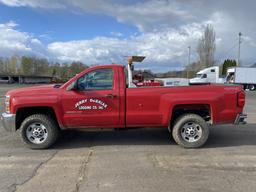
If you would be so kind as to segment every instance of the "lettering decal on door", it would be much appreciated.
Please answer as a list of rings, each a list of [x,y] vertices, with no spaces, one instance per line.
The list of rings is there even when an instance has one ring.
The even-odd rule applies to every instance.
[[[86,99],[78,101],[75,105],[75,108],[78,108],[80,110],[102,110],[107,108],[109,106],[106,103],[98,99],[94,99],[90,98],[92,99]]]

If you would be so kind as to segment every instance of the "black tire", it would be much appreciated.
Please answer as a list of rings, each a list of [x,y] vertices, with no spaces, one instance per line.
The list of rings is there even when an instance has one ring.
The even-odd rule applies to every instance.
[[[21,132],[21,136],[23,141],[29,148],[34,149],[46,149],[53,145],[56,141],[59,135],[59,129],[55,121],[50,117],[46,115],[42,114],[35,114],[26,118],[22,123],[20,127]],[[46,139],[41,143],[37,143],[37,144],[30,141],[27,136],[27,129],[33,124],[37,124],[37,123],[43,125],[47,132],[47,137],[45,137]]]
[[[252,84],[248,86],[250,91],[255,91],[256,87],[256,85]]]
[[[186,114],[181,116],[175,121],[174,126],[172,130],[172,134],[173,138],[177,144],[185,148],[198,148],[204,145],[208,138],[209,134],[209,128],[207,124],[204,119],[200,116],[195,114]],[[201,133],[200,137],[197,137],[198,140],[190,142],[182,137],[182,131],[184,136],[185,132],[184,134],[184,127],[187,123],[189,126],[189,123],[194,123],[197,125],[199,125],[201,131],[199,132]]]

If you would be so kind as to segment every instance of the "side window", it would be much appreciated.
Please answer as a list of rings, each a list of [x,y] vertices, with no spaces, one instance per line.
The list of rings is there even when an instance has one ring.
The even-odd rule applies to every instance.
[[[211,72],[215,72],[215,69],[211,69]]]
[[[111,69],[100,69],[92,71],[88,73],[87,73],[78,79],[77,84],[78,91],[79,90],[111,90],[113,87],[113,70]]]
[[[207,78],[207,74],[203,74],[202,78]]]

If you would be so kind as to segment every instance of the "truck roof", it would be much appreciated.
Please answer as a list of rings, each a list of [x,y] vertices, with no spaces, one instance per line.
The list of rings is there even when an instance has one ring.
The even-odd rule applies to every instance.
[[[214,69],[218,70],[219,68],[219,66],[212,66],[214,67],[209,67],[201,70],[198,72],[196,73],[198,74],[202,74],[208,72],[213,69]]]
[[[113,63],[111,64],[107,64],[95,65],[97,67],[98,66],[102,67],[103,66],[122,66],[123,67],[125,65],[121,64]],[[94,67],[93,65],[92,67]]]
[[[125,66],[121,64],[117,64],[113,63],[114,64],[102,64],[89,67],[88,69],[92,68],[97,69],[98,68],[111,67],[119,67],[117,68],[121,67],[121,68],[125,67]]]

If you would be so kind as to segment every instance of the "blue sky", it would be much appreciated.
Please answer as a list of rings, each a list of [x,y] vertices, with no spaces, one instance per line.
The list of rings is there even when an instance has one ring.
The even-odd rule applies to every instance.
[[[212,24],[216,32],[216,52],[215,56],[216,64],[220,63],[225,59],[237,59],[238,32],[242,31],[243,35],[241,58],[244,65],[255,63],[256,35],[256,24],[254,20],[256,16],[254,8],[256,4],[253,0],[244,1],[238,0],[215,1],[205,0],[145,0],[141,1],[131,0],[54,0],[0,0],[0,56],[7,57],[13,55],[32,55],[62,62],[81,61],[87,64],[124,63],[126,55],[143,55],[147,57],[144,63],[140,64],[141,68],[151,69],[155,71],[165,71],[179,69],[187,65],[188,46],[192,46],[192,61],[198,61],[197,44],[202,35],[204,29],[207,24]]]
[[[99,36],[104,36],[108,37],[117,34],[121,33],[124,37],[130,36],[138,32],[137,28],[133,26],[118,22],[116,20],[114,17],[97,14],[92,14],[84,12],[77,12],[58,10],[47,10],[35,9],[28,7],[11,7],[3,5],[0,5],[0,11],[1,15],[0,19],[0,23],[5,23],[9,21],[14,21],[20,26],[16,27],[22,31],[26,31],[40,38],[41,42],[48,43],[56,41],[65,41],[85,39],[90,39]]]

